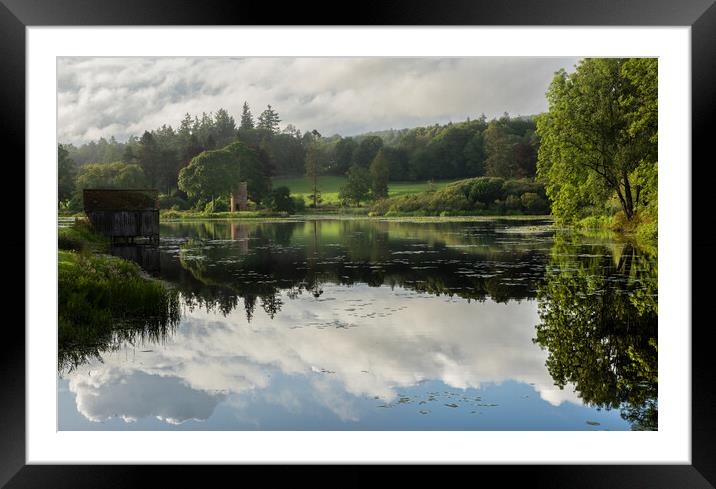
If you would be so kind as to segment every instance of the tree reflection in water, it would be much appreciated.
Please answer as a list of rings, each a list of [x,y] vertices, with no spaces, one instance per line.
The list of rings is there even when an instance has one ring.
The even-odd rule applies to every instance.
[[[281,294],[293,299],[306,291],[318,299],[323,295],[323,284],[350,285],[361,283],[374,287],[386,285],[438,296],[445,295],[480,301],[490,298],[498,302],[535,298],[537,284],[541,282],[548,245],[544,239],[523,239],[519,244],[506,242],[499,233],[486,232],[494,229],[496,223],[481,223],[474,235],[465,230],[465,223],[443,223],[439,226],[422,223],[399,223],[348,221],[319,222],[318,221],[259,224],[232,224],[226,228],[216,225],[196,231],[178,248],[178,260],[168,255],[162,257],[162,275],[179,286],[189,306],[218,310],[226,314],[238,306],[237,297],[242,299],[248,321],[252,319],[257,302],[272,318],[282,306]],[[237,235],[245,236],[234,244],[225,242]],[[232,226],[247,227],[249,231],[236,232]]]
[[[657,324],[657,259],[628,242],[617,246],[613,252],[605,246],[580,244],[577,239],[557,235],[544,281],[538,293],[540,323],[537,327],[535,342],[548,351],[547,369],[558,386],[563,387],[568,383],[574,384],[577,391],[586,404],[605,409],[620,409],[622,417],[632,424],[633,429],[656,430],[658,425]]]

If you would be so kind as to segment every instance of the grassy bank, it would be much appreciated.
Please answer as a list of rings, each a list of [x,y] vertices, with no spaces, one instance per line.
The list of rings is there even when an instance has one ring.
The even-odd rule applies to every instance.
[[[58,335],[60,368],[67,368],[80,363],[88,357],[110,348],[117,340],[132,339],[138,335],[143,337],[161,334],[178,321],[180,312],[178,293],[161,282],[146,275],[135,263],[103,253],[108,251],[108,242],[101,236],[95,235],[84,221],[79,221],[72,226],[60,229],[58,243]]]
[[[627,220],[621,212],[611,216],[590,216],[569,224],[580,230],[593,231],[605,231],[618,233],[633,238],[641,244],[649,246],[655,246],[658,240],[658,220],[648,213],[637,214],[631,220]]]
[[[285,218],[290,215],[285,212],[278,212],[266,210],[226,212],[205,212],[189,210],[160,210],[160,220],[165,221],[189,219],[259,219]]]

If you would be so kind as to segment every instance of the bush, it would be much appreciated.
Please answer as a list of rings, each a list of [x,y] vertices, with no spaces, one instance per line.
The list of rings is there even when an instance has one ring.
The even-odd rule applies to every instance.
[[[522,205],[521,199],[518,197],[514,195],[508,195],[505,202],[505,207],[510,210],[517,210],[521,209]]]
[[[269,195],[267,199],[267,203],[269,208],[274,211],[285,212],[290,214],[295,212],[295,200],[291,198],[289,188],[285,186],[280,186],[273,190]]]
[[[483,177],[478,177],[455,182],[435,191],[404,195],[387,199],[373,203],[370,210],[374,215],[403,214],[417,215],[421,213],[429,215],[439,215],[443,212],[447,215],[461,215],[508,212],[512,214],[519,214],[524,209],[534,212],[544,212],[549,210],[546,200],[539,195],[544,192],[540,183],[532,182],[528,180],[521,180],[514,184],[501,178]],[[527,192],[521,195],[529,194],[524,199],[518,194],[504,194],[504,187],[513,192],[528,188],[539,192]]]
[[[159,194],[159,205],[160,209],[164,209],[183,210],[189,209],[189,203],[184,199],[177,195]]]
[[[61,250],[68,250],[80,252],[86,248],[84,241],[77,237],[60,232],[58,236],[58,248]]]
[[[535,212],[549,212],[547,201],[541,197],[537,193],[531,192],[527,192],[522,194],[520,198],[522,206],[525,210]]]
[[[294,212],[304,212],[306,207],[305,200],[301,197],[292,197]]]
[[[544,187],[541,183],[528,179],[516,179],[514,180],[506,180],[503,185],[502,190],[503,195],[506,196],[512,195],[519,198],[522,194],[529,193],[534,193],[538,195],[545,195]]]
[[[210,201],[205,205],[204,210],[205,213],[228,212],[229,210],[229,201],[227,197],[223,196]]]
[[[654,241],[658,239],[658,223],[655,221],[647,221],[639,224],[637,228],[637,236],[640,240],[649,241]]]
[[[502,197],[502,189],[505,181],[501,178],[481,177],[472,180],[469,192],[469,200],[473,202],[479,201],[488,204]]]
[[[610,216],[596,215],[588,216],[580,220],[576,224],[576,228],[587,229],[602,229],[600,230],[608,229],[613,226],[613,218]]]

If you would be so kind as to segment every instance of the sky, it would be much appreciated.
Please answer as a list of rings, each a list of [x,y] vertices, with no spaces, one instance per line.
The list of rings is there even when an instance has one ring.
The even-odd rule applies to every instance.
[[[239,122],[242,104],[247,101],[255,118],[270,104],[279,113],[282,129],[289,123],[303,131],[317,130],[325,136],[336,134],[347,136],[373,131],[404,128],[459,121],[485,114],[490,119],[506,112],[512,115],[533,115],[547,110],[545,94],[554,72],[562,68],[572,71],[579,58],[509,58],[501,57],[444,58],[149,58],[62,58],[57,61],[58,115],[58,142],[78,144],[113,136],[120,142],[166,124],[176,128],[185,114],[198,115],[224,108]]]

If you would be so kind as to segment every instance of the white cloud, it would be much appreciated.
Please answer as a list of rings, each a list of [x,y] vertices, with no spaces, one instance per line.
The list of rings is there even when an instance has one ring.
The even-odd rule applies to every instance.
[[[189,311],[175,335],[163,346],[150,353],[121,351],[103,356],[104,362],[69,373],[70,389],[77,394],[78,410],[90,419],[105,419],[112,415],[129,419],[152,415],[169,420],[204,419],[222,395],[234,400],[252,392],[259,393],[269,402],[290,407],[295,413],[301,410],[300,400],[287,392],[273,390],[271,372],[308,379],[313,392],[310,396],[344,420],[359,420],[356,399],[378,397],[387,402],[395,400],[401,388],[411,387],[424,380],[438,380],[455,389],[473,388],[510,381],[531,384],[542,399],[553,405],[569,402],[582,404],[572,387],[558,389],[544,366],[547,354],[531,341],[538,316],[535,301],[512,302],[508,305],[491,302],[478,303],[455,299],[441,300],[433,296],[414,297],[406,309],[399,308],[392,292],[360,284],[349,290],[380,314],[369,318],[340,300],[322,302],[325,306],[317,309],[311,295],[302,295],[293,300],[283,296],[284,306],[273,320],[258,308],[251,323],[247,323],[241,306],[225,317],[200,310]],[[347,292],[347,288],[336,286],[326,290],[322,298]],[[337,329],[337,324],[350,326]]]
[[[167,123],[176,127],[185,113],[198,114],[224,108],[238,120],[245,99],[256,116],[269,103],[278,110],[284,125],[290,123],[303,130],[317,129],[323,134],[349,135],[372,130],[409,127],[478,117],[482,112],[491,118],[506,112],[516,115],[536,114],[546,109],[545,92],[554,72],[560,68],[571,69],[577,58],[482,58],[95,58],[60,58],[58,62],[58,137],[61,142],[79,143],[100,137],[114,136],[120,141]]]

